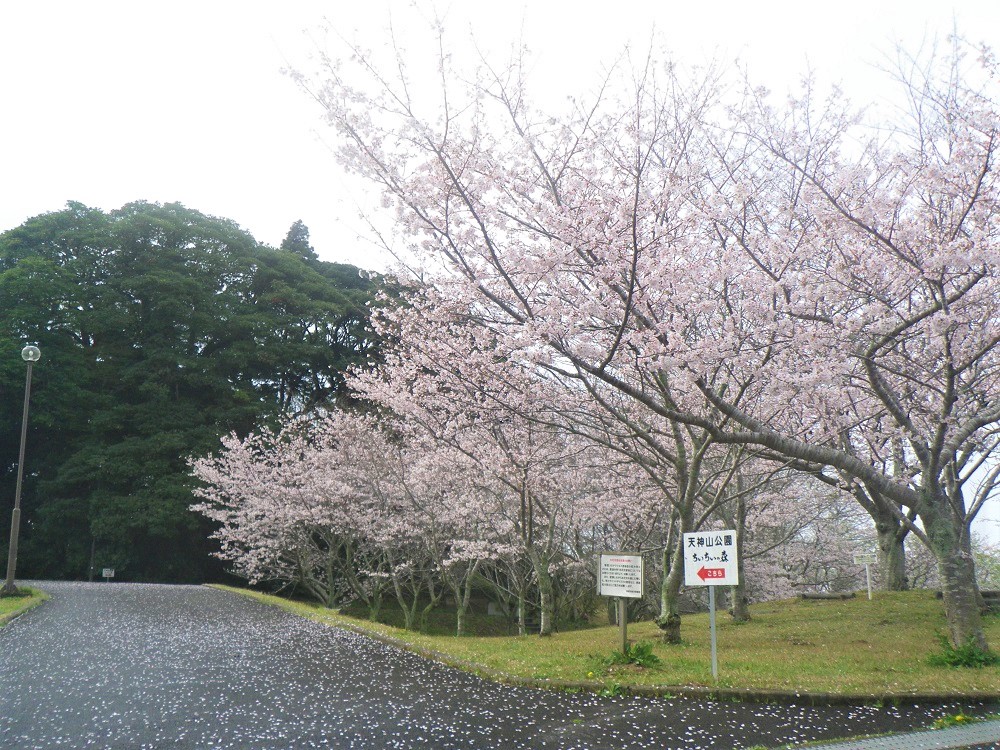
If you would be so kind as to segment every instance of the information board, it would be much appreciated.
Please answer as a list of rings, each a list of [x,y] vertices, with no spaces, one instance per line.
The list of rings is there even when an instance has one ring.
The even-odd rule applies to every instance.
[[[642,556],[637,554],[612,552],[600,554],[599,584],[598,593],[603,596],[629,598],[641,598],[643,594],[644,572]]]
[[[739,582],[737,558],[736,533],[732,530],[684,533],[684,558],[685,586],[734,586]]]

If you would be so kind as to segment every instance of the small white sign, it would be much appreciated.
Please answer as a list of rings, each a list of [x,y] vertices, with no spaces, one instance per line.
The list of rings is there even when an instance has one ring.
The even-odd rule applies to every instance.
[[[855,554],[853,558],[856,565],[871,565],[877,563],[877,556],[873,553],[865,553],[861,554]]]
[[[109,579],[115,577],[115,569],[111,568],[104,568],[102,571],[102,577]]]
[[[643,595],[644,571],[642,555],[627,553],[602,553],[600,557],[599,582],[598,594],[603,596],[629,598],[641,598]]]
[[[686,533],[683,538],[685,574],[685,586],[736,586],[739,581],[737,559],[736,532],[732,530]]]

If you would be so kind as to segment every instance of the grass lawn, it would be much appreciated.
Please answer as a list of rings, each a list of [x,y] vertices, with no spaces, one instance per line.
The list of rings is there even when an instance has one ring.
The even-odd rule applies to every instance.
[[[941,649],[935,635],[946,630],[942,603],[929,591],[878,593],[870,603],[865,595],[846,601],[781,601],[752,606],[752,622],[736,625],[725,612],[717,616],[719,688],[758,691],[806,692],[871,697],[935,694],[992,697],[1000,695],[1000,665],[973,670],[929,666],[926,658]],[[532,679],[628,686],[712,687],[708,614],[685,616],[682,627],[683,644],[671,647],[657,641],[658,628],[650,622],[629,624],[628,633],[631,641],[655,641],[655,653],[663,660],[659,667],[644,669],[631,666],[606,667],[604,661],[620,641],[617,627],[599,627],[558,633],[549,638],[508,636],[462,637],[420,634],[331,612],[321,607],[240,589],[229,589],[324,623],[361,629],[497,672]],[[994,649],[1000,649],[1000,616],[985,617],[986,634]]]
[[[30,592],[29,596],[4,597],[0,597],[0,628],[18,615],[48,599],[48,596],[43,592],[39,590],[26,587],[20,587],[21,590]]]

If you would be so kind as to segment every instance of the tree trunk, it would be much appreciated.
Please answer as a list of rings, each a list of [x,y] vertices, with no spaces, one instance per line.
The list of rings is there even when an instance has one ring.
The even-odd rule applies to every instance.
[[[961,538],[961,545],[963,552],[963,556],[965,556],[974,563],[975,559],[971,543],[971,534],[967,526],[963,531]],[[975,570],[973,576],[977,605],[981,614],[986,613],[987,609],[986,603],[979,586]]]
[[[428,576],[426,580],[429,600],[427,604],[421,611],[420,624],[420,631],[427,631],[427,623],[429,615],[438,604],[443,596],[443,589],[439,590],[432,577]]]
[[[338,579],[338,574],[335,557],[335,551],[328,548],[325,563],[325,583],[328,593],[326,604],[327,608],[333,608],[337,597]]]
[[[416,614],[421,586],[417,585],[406,586],[394,576],[393,581],[393,585],[397,600],[404,618],[404,629],[410,631],[415,629]],[[407,588],[412,598],[407,602]]]
[[[539,636],[544,637],[551,636],[553,632],[554,610],[554,599],[553,582],[547,570],[543,576],[539,576],[540,618]]]
[[[944,605],[952,643],[957,647],[971,643],[985,651],[989,650],[982,624],[979,602],[980,598],[976,581],[974,561],[962,542],[962,530],[953,519],[950,506],[945,498],[932,498],[923,502],[920,515],[937,562],[942,584]]]
[[[456,636],[463,636],[465,633],[465,628],[466,616],[471,598],[472,586],[480,561],[476,559],[465,573],[464,577],[456,580],[453,586],[453,592],[455,596],[456,604]]]
[[[749,611],[748,603],[745,591],[745,581],[741,571],[738,585],[730,588],[731,606],[730,613],[734,622],[741,623],[745,623],[750,622],[751,618]],[[742,569],[742,564],[738,562],[738,566]]]
[[[975,583],[975,572],[973,560],[960,555],[954,555],[939,561],[939,571],[943,582],[944,602],[953,644],[957,646],[971,642],[984,651],[990,650],[982,627],[980,599]]]
[[[555,599],[553,588],[554,584],[548,568],[548,560],[546,556],[539,555],[537,551],[532,551],[530,557],[535,573],[539,592],[540,606],[540,620],[539,635],[543,637],[551,636],[553,632],[554,610]]]
[[[369,619],[373,622],[377,623],[381,608],[383,599],[381,590],[372,595],[368,602]]]
[[[416,601],[415,599],[411,606],[405,606],[401,601],[401,607],[404,617],[404,629],[408,631],[412,631],[415,629]]]
[[[878,539],[878,563],[882,589],[888,591],[904,591],[910,588],[907,574],[904,543],[894,531],[883,536],[877,525]]]
[[[746,593],[746,579],[744,563],[744,541],[746,525],[747,511],[744,496],[741,492],[737,502],[736,525],[735,532],[736,538],[737,568],[738,584],[730,588],[731,607],[730,612],[733,621],[739,623],[746,623],[751,620]]]
[[[907,530],[899,519],[886,510],[876,510],[874,516],[878,548],[878,565],[880,576],[881,589],[887,591],[904,591],[910,589],[906,571],[905,542]]]
[[[683,552],[681,548],[683,535],[681,535],[672,556],[666,547],[663,552],[664,575],[661,584],[661,613],[655,622],[663,633],[663,642],[670,644],[679,644],[681,640],[681,618],[679,606],[680,592],[683,576]]]

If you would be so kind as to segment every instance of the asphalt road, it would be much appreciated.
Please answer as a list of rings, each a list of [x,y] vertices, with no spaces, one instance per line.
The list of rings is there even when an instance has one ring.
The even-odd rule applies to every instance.
[[[824,708],[597,697],[497,685],[349,632],[328,628],[233,594],[200,587],[139,585],[45,583],[52,599],[0,630],[0,748],[237,748],[377,748],[628,749],[742,748],[922,727],[949,708]]]

